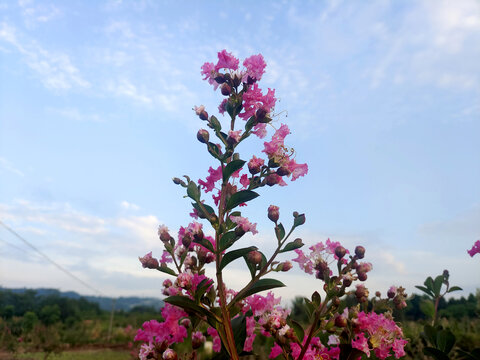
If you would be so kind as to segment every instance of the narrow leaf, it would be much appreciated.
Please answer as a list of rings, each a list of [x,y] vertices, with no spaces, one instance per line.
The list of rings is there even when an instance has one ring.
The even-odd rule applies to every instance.
[[[240,300],[244,298],[259,292],[279,287],[284,287],[285,285],[281,282],[279,280],[273,279],[265,278],[259,280],[255,283],[248,289]]]
[[[191,203],[195,210],[196,209],[199,214],[204,214],[207,219],[211,214],[215,214],[215,213],[214,209],[210,206],[206,204],[202,204],[205,209],[206,209],[207,213],[204,212],[198,203]]]
[[[304,330],[300,323],[294,320],[292,320],[292,326],[294,330],[296,335],[300,342],[302,342],[304,337]]]
[[[299,248],[303,246],[305,246],[304,245],[301,240],[300,241],[296,241],[300,239],[298,239],[294,240],[294,241],[287,243],[283,249],[279,251],[281,253],[291,251]]]
[[[426,293],[426,294],[431,296],[434,297],[434,296],[433,292],[429,289],[425,287],[421,286],[414,286],[417,288]]]
[[[436,343],[437,341],[437,348],[447,354],[450,352],[454,345],[456,340],[454,335],[453,334],[450,330],[441,330],[437,332]]]
[[[275,228],[275,232],[277,239],[279,242],[282,241],[285,236],[285,230],[282,223],[279,223]]]
[[[201,316],[206,316],[208,322],[214,326],[216,322],[215,317],[211,312],[204,308],[198,305],[192,300],[188,297],[179,295],[174,295],[176,296],[171,296],[164,299],[164,301],[171,304],[179,307],[183,309],[188,312],[193,312]]]
[[[436,277],[433,284],[433,289],[435,296],[439,296],[441,291],[441,288],[443,283],[444,277],[443,275],[440,275]]]
[[[200,191],[197,186],[195,182],[191,181],[190,181],[187,187],[187,195],[192,199],[198,202],[200,199]]]
[[[242,168],[246,161],[242,160],[238,159],[240,160],[233,160],[229,163],[227,164],[223,170],[223,182],[227,182],[231,175],[238,170]]]
[[[428,277],[425,281],[424,284],[428,289],[432,290],[432,293],[434,289],[434,285],[432,277]]]
[[[177,275],[174,270],[173,270],[166,266],[161,266],[156,269],[162,272],[166,273],[170,275],[175,276]]]
[[[225,250],[234,244],[234,243],[237,239],[238,238],[234,231],[230,231],[226,233],[221,237],[219,247],[221,251]]]
[[[454,286],[450,288],[448,292],[450,293],[451,292],[456,291],[463,290],[463,289],[457,286]]]
[[[233,194],[228,201],[226,205],[226,210],[230,210],[236,207],[241,204],[249,201],[259,196],[256,192],[248,190],[243,190]]]
[[[426,347],[423,349],[423,353],[428,356],[430,356],[437,360],[449,360],[449,359],[448,355],[437,349],[432,347]]]
[[[220,151],[217,145],[213,143],[209,142],[207,146],[207,148],[209,152],[214,158],[219,159],[220,159]]]
[[[202,238],[202,240],[198,240],[194,239],[193,242],[197,244],[201,245],[212,252],[213,254],[215,251],[211,242],[205,238]]]
[[[246,255],[243,257],[247,266],[248,267],[251,274],[252,280],[255,276],[256,270],[256,266],[249,261]]]
[[[240,257],[247,255],[248,253],[252,251],[257,250],[257,247],[253,246],[243,248],[231,251],[225,254],[223,257],[219,268],[221,270],[231,262],[235,260]]]

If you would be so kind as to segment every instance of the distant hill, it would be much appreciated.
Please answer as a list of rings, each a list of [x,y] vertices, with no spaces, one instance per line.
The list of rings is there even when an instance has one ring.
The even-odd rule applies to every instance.
[[[22,293],[28,290],[32,290],[36,292],[37,296],[56,296],[77,299],[83,298],[90,302],[97,303],[103,311],[104,310],[111,311],[113,298],[98,296],[89,296],[81,295],[73,291],[69,291],[63,292],[56,289],[42,288],[33,289],[23,288],[5,288],[0,286],[0,291],[10,291],[16,293]],[[115,299],[115,311],[129,311],[137,307],[150,307],[156,310],[158,310],[163,307],[164,303],[161,299],[149,297],[120,297]]]

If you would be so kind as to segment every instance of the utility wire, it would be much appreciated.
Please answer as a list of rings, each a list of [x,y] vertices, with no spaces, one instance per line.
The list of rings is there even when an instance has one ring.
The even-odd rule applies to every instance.
[[[103,293],[79,278],[63,267],[57,263],[33,245],[23,237],[16,232],[0,220],[0,224],[7,230],[23,242],[40,255],[49,262],[55,266],[60,270],[83,285],[96,293],[100,295],[105,296]]]

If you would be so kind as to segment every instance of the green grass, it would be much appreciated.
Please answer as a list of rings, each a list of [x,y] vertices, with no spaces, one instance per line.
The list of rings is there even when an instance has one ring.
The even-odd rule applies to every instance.
[[[128,351],[123,350],[123,351],[107,349],[100,349],[98,350],[66,351],[57,355],[58,354],[51,354],[48,358],[48,360],[130,360],[131,357]],[[44,360],[44,353],[39,352],[37,353],[29,353],[21,354],[17,355],[16,359],[31,360]]]

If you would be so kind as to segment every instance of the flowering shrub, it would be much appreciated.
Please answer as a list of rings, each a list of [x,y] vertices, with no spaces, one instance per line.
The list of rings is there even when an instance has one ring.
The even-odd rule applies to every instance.
[[[144,323],[134,339],[143,342],[139,355],[140,359],[193,359],[208,339],[212,341],[218,359],[238,359],[242,354],[251,354],[256,336],[272,337],[274,345],[270,350],[270,359],[280,356],[286,359],[354,359],[374,353],[380,360],[390,356],[403,357],[405,340],[401,329],[395,324],[389,311],[378,314],[368,307],[369,290],[361,283],[350,289],[354,282],[364,282],[373,265],[359,260],[364,259],[365,249],[358,245],[352,253],[337,242],[328,240],[311,246],[307,252],[301,250],[304,244],[301,239],[289,240],[295,228],[305,224],[305,214],[293,213],[293,223],[288,233],[280,220],[279,208],[272,204],[267,210],[267,216],[273,222],[277,243],[275,251],[269,257],[254,246],[231,249],[246,233],[257,234],[256,224],[244,217],[239,209],[258,196],[258,190],[265,186],[284,186],[308,173],[308,164],[297,163],[294,150],[287,146],[285,140],[290,131],[286,124],[273,124],[276,99],[274,89],[263,90],[258,86],[267,66],[262,55],[253,55],[243,61],[243,69],[236,57],[224,50],[219,52],[216,64],[207,62],[200,68],[204,79],[224,96],[217,110],[227,118],[226,125],[209,113],[204,106],[195,106],[194,111],[209,129],[198,130],[197,137],[218,164],[209,168],[207,177],[196,182],[187,176],[172,179],[174,183],[184,188],[193,208],[191,215],[195,220],[180,229],[174,238],[166,226],[159,226],[158,235],[165,249],[159,259],[153,257],[151,252],[140,258],[143,267],[158,270],[171,275],[163,284],[166,305],[162,311],[163,321],[152,320]],[[324,300],[316,290],[310,299],[304,299],[310,322],[306,326],[293,321],[272,292],[262,295],[258,293],[285,285],[278,280],[264,277],[269,273],[289,271],[293,266],[291,261],[276,262],[277,254],[295,251],[297,257],[291,260],[297,263],[301,269],[323,283]],[[223,275],[230,262],[243,258],[252,278],[242,289],[230,289],[225,286]],[[261,139],[266,137],[270,128],[274,131],[269,141],[264,142],[263,153],[248,159],[241,159],[238,146],[253,135]],[[404,288],[391,287],[385,299],[374,300],[374,310],[380,306],[402,308],[406,306]],[[339,299],[348,294],[356,297],[357,306],[346,307]],[[178,353],[174,344],[187,342],[190,351],[186,354]],[[215,267],[215,278],[209,278],[204,274],[207,266]],[[211,200],[203,196],[211,192]],[[204,230],[209,225],[212,230]]]

